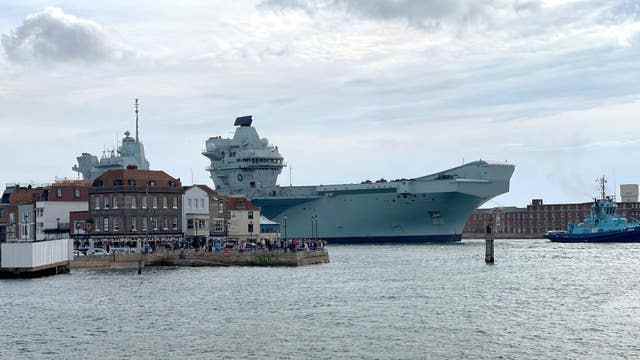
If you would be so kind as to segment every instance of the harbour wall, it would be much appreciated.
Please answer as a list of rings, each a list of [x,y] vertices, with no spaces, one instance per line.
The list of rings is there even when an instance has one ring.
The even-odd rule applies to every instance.
[[[326,250],[300,251],[294,252],[272,251],[254,251],[246,252],[232,251],[213,253],[209,252],[181,251],[175,251],[161,252],[143,255],[139,254],[113,254],[105,256],[83,256],[77,257],[70,263],[71,269],[136,269],[141,261],[143,266],[177,266],[188,267],[211,266],[263,266],[294,267],[330,263],[329,256]]]
[[[493,235],[495,239],[544,239],[544,234],[527,234],[505,233],[494,233]],[[463,239],[485,239],[486,235],[485,233],[469,233],[465,232],[462,236]]]

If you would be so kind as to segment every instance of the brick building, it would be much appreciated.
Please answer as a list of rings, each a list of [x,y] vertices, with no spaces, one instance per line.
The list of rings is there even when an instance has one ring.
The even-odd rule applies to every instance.
[[[182,239],[182,188],[180,180],[173,177],[162,171],[140,170],[134,167],[108,171],[95,179],[89,191],[89,220],[92,224],[91,229],[90,240],[98,246],[102,242],[125,244],[132,246],[139,240],[158,243],[174,243]]]
[[[474,212],[468,221],[464,229],[464,236],[468,238],[484,236],[484,230],[489,222],[494,223],[494,231],[498,237],[509,238],[542,238],[547,231],[556,230],[565,230],[569,224],[582,222],[591,210],[593,202],[557,204],[544,204],[542,199],[534,199],[526,208],[506,207],[487,209],[479,209]],[[640,203],[636,202],[618,202],[617,215],[631,219],[640,219]]]
[[[6,189],[2,198],[6,222],[5,223],[5,241],[35,241],[35,235],[36,220],[35,206],[36,202],[44,191],[44,187],[34,187],[30,186],[24,187],[17,185]]]

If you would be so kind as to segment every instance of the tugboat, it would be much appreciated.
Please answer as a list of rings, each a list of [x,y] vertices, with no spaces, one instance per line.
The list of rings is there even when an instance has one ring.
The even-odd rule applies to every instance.
[[[603,176],[599,181],[601,195],[601,199],[595,199],[590,213],[583,223],[575,224],[569,224],[566,231],[550,231],[544,236],[552,242],[575,243],[585,243],[589,242],[606,243],[640,242],[640,223],[634,220],[629,220],[623,217],[616,216],[617,205],[613,199],[606,195],[606,178]]]

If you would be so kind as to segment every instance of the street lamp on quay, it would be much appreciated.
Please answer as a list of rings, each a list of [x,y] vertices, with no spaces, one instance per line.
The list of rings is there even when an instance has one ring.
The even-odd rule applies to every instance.
[[[287,216],[284,216],[283,219],[283,223],[284,237],[285,242],[287,239]]]
[[[311,238],[315,240],[318,236],[318,215],[316,214],[317,215],[312,215],[311,220],[312,227]]]

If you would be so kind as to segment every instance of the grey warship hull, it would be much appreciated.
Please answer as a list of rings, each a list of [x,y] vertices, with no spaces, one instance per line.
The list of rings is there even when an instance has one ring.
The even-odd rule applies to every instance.
[[[510,165],[490,164],[482,161],[468,164],[459,168],[449,170],[432,177],[379,184],[358,184],[310,187],[278,188],[275,196],[251,198],[253,202],[260,207],[264,215],[280,223],[283,234],[288,237],[310,237],[317,236],[335,244],[374,243],[460,242],[464,226],[473,211],[485,202],[498,195],[508,191],[509,181],[514,168]],[[462,178],[454,174],[476,173],[478,178]]]
[[[286,165],[276,146],[270,145],[267,139],[260,138],[252,125],[252,118],[247,116],[236,119],[236,131],[233,138],[212,137],[207,140],[203,155],[211,160],[210,172],[217,191],[227,195],[240,195],[248,197],[256,205],[260,207],[263,215],[280,223],[282,236],[289,238],[305,238],[318,237],[333,243],[433,242],[449,242],[460,241],[464,226],[473,211],[487,201],[509,191],[509,183],[515,167],[509,164],[476,161],[430,175],[417,178],[370,183],[310,186],[276,186],[276,179]]]

